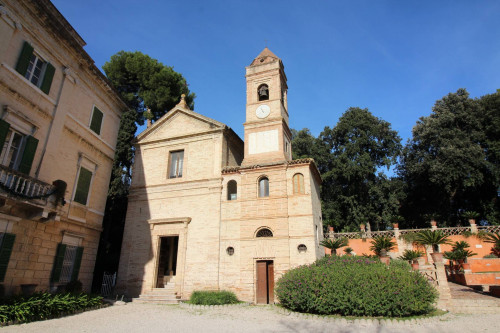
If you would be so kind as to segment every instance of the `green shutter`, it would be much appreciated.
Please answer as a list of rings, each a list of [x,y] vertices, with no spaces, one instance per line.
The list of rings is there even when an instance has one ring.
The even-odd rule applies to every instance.
[[[5,277],[6,272],[10,258],[15,239],[16,235],[14,234],[4,233],[0,248],[0,282],[3,282]]]
[[[26,138],[26,142],[25,146],[19,167],[19,171],[28,175],[29,175],[32,164],[35,154],[37,147],[39,141],[33,137],[31,136],[27,136]]]
[[[25,41],[20,55],[16,66],[16,71],[20,73],[23,77],[26,73],[32,56],[34,48],[27,42]]]
[[[10,124],[5,121],[2,119],[0,119],[0,153],[3,148],[4,143],[10,127]]]
[[[42,83],[40,87],[40,88],[44,93],[49,94],[49,93],[55,70],[54,66],[47,62],[45,72]]]
[[[51,278],[51,282],[59,282],[60,277],[62,269],[65,253],[66,249],[66,245],[61,243],[59,243],[57,249],[52,272]]]
[[[80,169],[80,173],[78,178],[77,187],[75,192],[74,201],[84,205],[88,204],[87,203],[88,194],[92,177],[92,172],[82,167]]]
[[[95,133],[100,134],[102,121],[103,117],[103,113],[96,107],[94,107],[93,112],[91,123],[90,125],[90,129],[95,132]]]
[[[78,280],[78,276],[81,264],[83,252],[83,247],[78,247],[76,251],[75,259],[73,267],[72,278],[71,276],[71,281],[74,281]]]

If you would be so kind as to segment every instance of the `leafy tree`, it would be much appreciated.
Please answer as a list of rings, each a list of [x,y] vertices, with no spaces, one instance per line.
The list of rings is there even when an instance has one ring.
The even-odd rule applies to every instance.
[[[127,104],[137,112],[137,122],[142,126],[144,122],[144,113],[147,108],[151,108],[152,120],[157,120],[176,105],[179,101],[181,94],[185,94],[188,105],[193,110],[195,94],[190,93],[185,79],[182,75],[174,71],[172,67],[166,66],[157,60],[150,57],[140,52],[129,52],[121,51],[111,57],[110,61],[105,63],[103,68],[107,76],[113,84]]]
[[[329,151],[328,165],[322,175],[323,183],[322,187],[323,213],[324,220],[338,229],[357,231],[360,223],[373,222],[378,225],[378,229],[383,227],[380,217],[388,217],[397,213],[400,190],[390,193],[386,191],[391,188],[397,188],[399,183],[386,178],[379,170],[385,167],[389,169],[395,162],[401,148],[400,139],[396,131],[392,130],[389,123],[372,115],[367,109],[355,108],[349,108],[340,118],[337,124],[334,128],[325,127],[319,138]]]
[[[146,116],[155,121],[165,114],[179,102],[181,94],[185,94],[188,105],[193,109],[195,94],[190,93],[185,79],[171,67],[164,65],[158,61],[140,52],[129,52],[121,51],[111,57],[110,61],[105,63],[103,68],[108,78],[130,109],[122,114],[107,200],[103,222],[103,226],[94,273],[94,289],[98,288],[104,271],[117,271],[128,200],[127,199],[131,178],[131,169],[134,158],[133,140],[137,129],[136,123],[143,125]],[[148,116],[145,112],[148,108],[152,111]]]
[[[293,159],[309,158],[313,158],[321,174],[322,173],[328,170],[329,153],[330,154],[328,147],[319,139],[314,137],[307,128],[298,131],[294,129],[291,130],[292,134],[292,155]]]
[[[465,210],[478,210],[482,218],[487,217],[490,223],[498,223],[498,201],[495,193],[499,185],[498,157],[499,131],[494,125],[500,123],[499,101],[498,94],[486,96],[480,100],[471,99],[466,89],[460,89],[455,93],[451,93],[437,101],[430,116],[420,118],[413,130],[413,136],[404,149],[399,172],[408,187],[408,195],[401,213],[415,226],[425,225],[425,214],[439,216],[443,223],[451,225],[459,224],[461,212]]]

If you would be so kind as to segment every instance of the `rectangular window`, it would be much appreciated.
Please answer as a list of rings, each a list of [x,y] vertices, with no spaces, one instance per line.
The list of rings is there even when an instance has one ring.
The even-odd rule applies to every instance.
[[[59,281],[60,282],[67,282],[71,281],[71,278],[74,266],[76,256],[77,246],[71,246],[67,245],[66,248],[63,259],[63,261],[61,269],[61,275]]]
[[[20,154],[21,146],[23,142],[24,136],[18,132],[11,129],[9,129],[6,136],[5,140],[0,157],[1,164],[13,169],[17,170],[18,163]]]
[[[43,61],[37,54],[33,53],[31,57],[29,65],[25,75],[25,78],[35,85],[38,86],[41,81],[40,79],[46,67],[46,62]]]
[[[182,150],[180,151],[170,152],[170,165],[169,178],[178,178],[182,177],[183,161],[184,151]]]
[[[93,176],[92,172],[83,167],[80,167],[78,179],[76,188],[74,196],[74,201],[83,205],[87,205],[87,201],[91,182],[92,180],[92,176]]]
[[[4,120],[0,120],[0,146],[2,150],[0,154],[0,164],[4,165],[12,169],[29,175],[38,144],[38,140],[29,135],[25,135],[11,128],[9,123],[5,122]]]
[[[11,254],[13,247],[16,235],[8,233],[0,233],[0,282],[4,281],[5,276],[10,259]]]
[[[49,93],[55,70],[53,65],[43,59],[40,55],[35,52],[33,47],[28,42],[25,41],[15,69],[29,81],[47,94]]]
[[[95,132],[96,134],[100,135],[102,122],[103,118],[103,113],[98,108],[94,106],[91,119],[90,126],[89,126],[91,130]]]
[[[51,282],[65,283],[78,280],[78,276],[81,264],[83,253],[83,247],[76,246],[59,243],[57,249],[54,264],[51,277]]]

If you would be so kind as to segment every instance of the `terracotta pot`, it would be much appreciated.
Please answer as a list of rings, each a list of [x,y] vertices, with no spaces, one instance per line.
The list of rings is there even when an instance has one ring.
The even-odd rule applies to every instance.
[[[470,270],[471,268],[469,263],[465,263],[465,262],[461,264],[461,267],[465,270]]]
[[[419,269],[419,264],[417,260],[417,262],[413,261],[411,265],[413,270],[418,271]]]
[[[471,225],[475,225],[476,223],[475,219],[469,219],[470,226]]]
[[[431,222],[430,220],[431,226],[437,226],[437,222],[435,220],[431,220]]]
[[[365,231],[365,224],[360,224],[360,229],[361,231]]]
[[[434,252],[430,254],[433,259],[434,263],[442,263],[443,261],[443,255],[442,253]]]
[[[386,256],[381,256],[379,257],[381,262],[387,265],[389,265],[390,261],[390,257]]]
[[[393,228],[395,229],[399,229],[399,224],[397,223],[393,223]]]

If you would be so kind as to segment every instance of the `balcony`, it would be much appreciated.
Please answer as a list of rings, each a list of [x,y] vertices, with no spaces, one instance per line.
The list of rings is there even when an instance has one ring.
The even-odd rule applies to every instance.
[[[45,222],[49,220],[58,220],[57,209],[60,202],[64,203],[63,199],[66,185],[63,181],[58,180],[51,185],[4,166],[0,164],[0,213],[6,214],[24,219],[36,220],[41,222]]]

